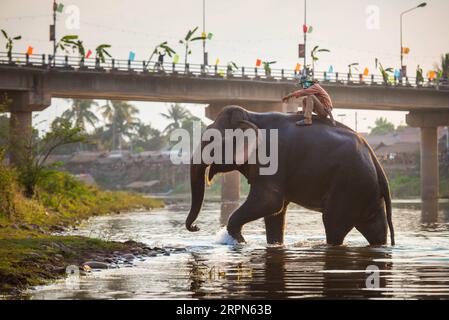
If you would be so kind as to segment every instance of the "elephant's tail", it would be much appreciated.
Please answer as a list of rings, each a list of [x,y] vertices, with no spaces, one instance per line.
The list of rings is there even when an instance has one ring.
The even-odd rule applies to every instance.
[[[380,186],[382,195],[384,199],[386,208],[386,216],[389,229],[390,233],[391,245],[394,246],[395,242],[394,229],[392,219],[392,214],[391,195],[388,180],[386,174],[373,150],[367,142],[366,140],[364,141],[370,152],[372,160],[374,163],[377,173],[378,179]]]

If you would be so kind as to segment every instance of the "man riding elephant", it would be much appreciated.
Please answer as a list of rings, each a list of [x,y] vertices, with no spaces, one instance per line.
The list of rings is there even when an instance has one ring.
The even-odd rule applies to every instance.
[[[333,118],[332,112],[333,106],[332,101],[328,93],[320,86],[316,80],[311,80],[304,76],[301,79],[300,83],[303,89],[293,92],[283,98],[283,102],[287,102],[291,98],[295,98],[306,97],[303,101],[303,109],[300,113],[304,115],[304,119],[296,123],[296,125],[301,126],[307,126],[312,125],[312,112],[314,112],[321,118],[325,118],[329,117],[334,127],[336,124]]]

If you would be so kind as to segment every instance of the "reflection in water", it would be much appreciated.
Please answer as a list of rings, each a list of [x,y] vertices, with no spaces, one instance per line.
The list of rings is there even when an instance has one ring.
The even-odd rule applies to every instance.
[[[421,208],[422,214],[422,222],[425,223],[430,223],[437,222],[438,220],[439,204],[437,199],[433,199],[431,200],[423,200]]]
[[[193,234],[184,229],[184,219],[189,205],[173,206],[148,213],[135,213],[94,218],[84,225],[75,233],[122,241],[131,238],[153,245],[177,246],[187,247],[187,252],[138,261],[134,267],[108,270],[82,277],[79,291],[66,287],[63,281],[39,289],[30,293],[31,298],[40,299],[70,298],[81,299],[110,298],[114,299],[131,298],[191,298],[195,299],[212,298],[284,299],[307,298],[331,298],[335,299],[354,298],[449,298],[449,203],[442,203],[438,222],[422,223],[419,204],[402,203],[395,207],[394,216],[398,245],[394,247],[366,247],[366,241],[354,230],[349,235],[344,247],[329,247],[324,242],[324,231],[320,215],[297,207],[292,207],[288,213],[286,246],[266,246],[263,222],[259,221],[245,226],[244,233],[249,243],[242,246],[223,246],[214,243],[214,235],[219,229],[220,203],[207,203],[198,221],[202,228],[200,232]],[[374,273],[367,271],[368,266],[375,269],[374,275],[379,276],[378,287],[367,288],[367,278]]]
[[[216,282],[216,278],[202,275],[198,276],[198,269],[191,273],[191,284],[192,298],[204,297],[209,298],[227,297],[284,299],[291,298],[339,298],[382,297],[387,286],[387,281],[383,274],[391,270],[392,266],[390,250],[377,248],[352,248],[342,247],[334,248],[323,245],[310,249],[288,249],[281,247],[270,247],[257,249],[252,252],[244,262],[228,263],[223,270],[226,275],[223,281],[223,290],[211,290],[212,279]],[[366,270],[368,266],[376,266],[380,272],[379,287],[371,291],[367,291],[366,284],[367,275]],[[199,264],[209,270],[213,267],[213,262],[209,262],[204,258],[194,253],[191,268],[198,268]]]

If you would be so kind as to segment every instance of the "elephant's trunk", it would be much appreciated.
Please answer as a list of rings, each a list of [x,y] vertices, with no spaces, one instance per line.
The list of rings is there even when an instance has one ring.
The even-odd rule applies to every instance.
[[[189,213],[186,219],[186,228],[191,232],[195,232],[199,230],[199,229],[194,223],[197,218],[203,202],[205,190],[205,174],[207,166],[206,164],[191,164],[190,170],[191,188],[191,193],[192,199],[191,208]]]

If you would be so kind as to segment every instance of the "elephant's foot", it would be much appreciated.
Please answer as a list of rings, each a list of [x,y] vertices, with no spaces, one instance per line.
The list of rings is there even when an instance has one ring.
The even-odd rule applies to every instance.
[[[235,245],[241,243],[245,243],[245,241],[242,235],[238,236],[233,235],[229,232],[227,228],[223,228],[218,232],[217,237],[216,243],[218,244],[227,245]]]
[[[235,231],[231,229],[231,231],[228,225],[227,230],[229,235],[238,243],[246,243],[245,239],[244,238],[241,233],[241,231]]]

